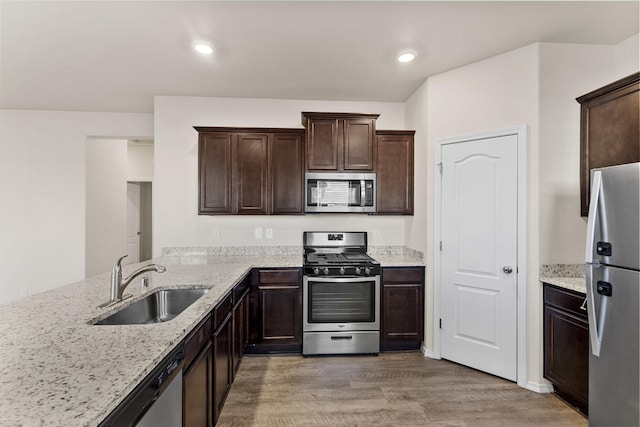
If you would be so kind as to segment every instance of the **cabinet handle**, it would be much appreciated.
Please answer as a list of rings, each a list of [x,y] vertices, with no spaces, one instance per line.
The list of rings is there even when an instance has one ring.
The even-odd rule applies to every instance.
[[[587,298],[585,298],[581,306],[580,305],[580,309],[586,311],[587,309]]]

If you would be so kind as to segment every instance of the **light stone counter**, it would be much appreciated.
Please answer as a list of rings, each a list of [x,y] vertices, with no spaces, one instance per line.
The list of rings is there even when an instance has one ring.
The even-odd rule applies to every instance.
[[[168,267],[164,274],[149,273],[149,292],[164,287],[211,287],[210,291],[170,322],[151,325],[100,326],[91,324],[141,298],[140,278],[135,279],[124,292],[134,296],[112,307],[103,310],[96,308],[109,298],[110,274],[104,274],[0,306],[0,426],[94,426],[101,422],[170,351],[183,340],[186,336],[252,267],[301,267],[302,255],[252,255],[242,256],[182,255],[175,253],[152,261]],[[424,265],[420,256],[400,254],[373,255],[384,266]],[[136,266],[124,266],[124,276],[135,270]]]
[[[553,264],[551,265],[542,265],[540,268],[540,282],[542,282],[586,294],[586,289],[585,268],[584,264]]]
[[[586,279],[583,277],[551,277],[547,278],[541,278],[540,280],[545,283],[546,283],[585,294],[586,294]]]

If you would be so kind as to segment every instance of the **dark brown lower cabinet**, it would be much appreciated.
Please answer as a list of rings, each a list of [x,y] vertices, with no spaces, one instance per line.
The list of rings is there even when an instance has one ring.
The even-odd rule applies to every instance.
[[[553,383],[556,394],[584,413],[588,414],[588,384],[589,362],[589,329],[584,294],[546,284],[544,284],[544,376]]]
[[[292,352],[301,352],[302,346],[302,273],[300,268],[292,268],[290,269],[263,269],[255,270],[251,294],[251,317],[249,321],[251,327],[250,342],[246,352],[255,353]]]
[[[211,425],[211,376],[213,356],[212,355],[212,345],[209,339],[204,348],[190,367],[183,373],[183,427],[206,427]]]
[[[212,325],[211,316],[207,316],[192,332],[185,341],[185,362],[183,374],[183,427],[202,427],[211,425],[212,407],[212,391],[211,387],[213,360],[211,335]]]
[[[424,267],[384,267],[382,271],[381,311],[382,315],[381,324],[381,340],[380,347],[382,351],[389,350],[402,350],[419,349],[424,337]]]
[[[189,335],[185,341],[185,367],[183,373],[183,427],[213,426],[218,419],[243,355],[248,338],[249,303],[248,301],[250,278],[248,274],[233,290],[222,299],[211,312]]]
[[[212,339],[213,345],[213,419],[214,425],[218,419],[232,383],[232,370],[233,348],[232,342],[233,336],[233,327],[231,307],[232,307],[232,297],[230,293],[217,307],[214,312],[214,331]]]
[[[234,297],[234,301],[232,319],[233,337],[232,360],[232,369],[231,373],[233,381],[238,370],[248,341],[248,310],[249,300],[248,296],[249,292],[249,276],[233,290]]]

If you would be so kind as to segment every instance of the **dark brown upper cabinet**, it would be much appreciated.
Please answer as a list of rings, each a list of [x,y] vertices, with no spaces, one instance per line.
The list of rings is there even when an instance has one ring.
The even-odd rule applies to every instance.
[[[375,123],[380,114],[334,113],[302,112],[302,123],[306,129],[306,171],[375,171]]]
[[[640,73],[636,73],[577,98],[581,106],[581,134],[580,175],[581,197],[581,216],[588,216],[590,190],[590,169],[636,162],[640,161],[640,82]]]
[[[304,130],[298,130],[294,132],[273,133],[270,149],[271,169],[271,214],[303,214],[304,208]]]
[[[414,137],[415,131],[376,131],[377,143],[377,214],[390,214],[413,215],[414,209]]]
[[[199,133],[199,215],[234,214],[303,214],[304,129],[238,128],[206,127],[194,127]]]

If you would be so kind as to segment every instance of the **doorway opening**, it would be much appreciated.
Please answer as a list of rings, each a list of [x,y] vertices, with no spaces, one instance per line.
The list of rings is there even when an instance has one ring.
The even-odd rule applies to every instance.
[[[114,262],[125,254],[129,255],[123,261],[123,265],[152,258],[152,222],[153,140],[144,139],[88,138],[86,143],[85,256],[85,278],[110,271]],[[129,214],[129,188],[136,188],[136,215]],[[134,253],[130,252],[129,239],[131,233],[137,236],[137,248]],[[131,218],[136,218],[135,227],[129,224]],[[132,233],[130,227],[137,228]]]
[[[127,259],[129,263],[134,263],[146,261],[152,259],[152,182],[137,182],[127,181]]]

